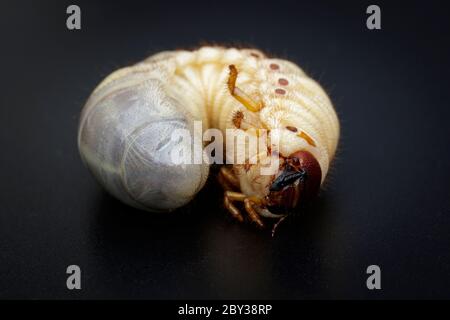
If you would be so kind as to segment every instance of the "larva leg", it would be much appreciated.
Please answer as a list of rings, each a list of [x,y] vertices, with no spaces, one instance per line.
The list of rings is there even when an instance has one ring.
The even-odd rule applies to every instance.
[[[217,178],[222,187],[225,191],[232,191],[238,189],[239,189],[240,185],[238,180],[232,171],[228,168],[224,166],[220,168],[220,170]]]
[[[240,212],[232,203],[234,201],[244,202],[245,209],[251,221],[253,221],[258,227],[264,228],[264,224],[260,218],[258,214],[252,206],[259,200],[247,197],[245,194],[231,191],[226,191],[224,195],[224,200],[225,206],[233,216],[241,222],[243,222],[243,218]]]
[[[233,187],[238,188],[240,187],[239,181],[238,180],[232,171],[228,168],[224,166],[222,166],[220,170],[220,174],[223,176],[226,181],[230,183]]]
[[[249,217],[258,227],[263,228],[265,227],[264,223],[263,223],[258,214],[253,207],[253,203],[251,199],[249,198],[245,198],[244,202],[245,208],[247,212]]]
[[[281,222],[282,222],[286,219],[287,215],[286,215],[282,217],[273,225],[272,232],[272,237],[274,237],[276,231]]]
[[[239,222],[243,222],[244,221],[243,217],[238,209],[234,206],[232,202],[235,201],[244,201],[245,197],[245,195],[244,194],[231,191],[225,191],[224,196],[224,204],[226,208],[234,218],[238,220]]]
[[[223,174],[219,172],[218,176],[217,177],[218,182],[219,182],[222,187],[224,191],[230,191],[234,190],[233,186],[224,178]]]
[[[237,87],[236,88],[236,83],[238,72],[234,65],[229,65],[229,77],[227,83],[230,94],[250,111],[253,112],[258,112],[262,107],[262,102],[256,102],[249,96],[244,92]]]

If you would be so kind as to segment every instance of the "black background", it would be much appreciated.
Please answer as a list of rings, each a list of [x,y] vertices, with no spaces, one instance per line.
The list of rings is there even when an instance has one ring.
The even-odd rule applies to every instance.
[[[0,298],[152,298],[156,299],[273,298],[450,298],[450,205],[449,52],[449,18],[443,2],[378,2],[382,11],[382,30],[371,31],[366,28],[366,9],[370,2],[274,1],[185,1],[180,3],[168,1],[114,2],[74,1],[82,10],[82,31],[66,30],[66,8],[71,2],[18,1],[2,2],[0,9],[1,60],[0,161]],[[95,85],[116,68],[128,65],[161,50],[195,47],[203,43],[255,46],[272,54],[297,62],[328,91],[340,116],[342,135],[338,155],[325,188],[318,199],[299,217],[280,227],[279,234],[273,239],[267,234],[233,222],[222,207],[221,191],[213,179],[190,205],[171,215],[148,214],[126,207],[102,191],[80,161],[76,143],[77,124],[80,110]],[[380,265],[382,272],[382,291],[369,291],[366,287],[366,267],[372,264]],[[82,291],[66,290],[66,266],[76,264],[82,268]]]

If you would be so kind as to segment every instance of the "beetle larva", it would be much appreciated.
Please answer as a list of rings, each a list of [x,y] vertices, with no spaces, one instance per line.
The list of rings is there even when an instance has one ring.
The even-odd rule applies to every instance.
[[[224,187],[224,203],[229,212],[239,221],[244,221],[243,211],[258,226],[263,227],[270,217],[280,221],[302,203],[313,197],[318,191],[326,176],[339,139],[339,122],[331,102],[323,89],[297,66],[289,61],[269,58],[258,50],[215,47],[203,47],[195,51],[171,51],[159,53],[133,66],[121,69],[108,76],[94,91],[82,111],[78,136],[78,145],[83,160],[96,178],[113,196],[130,205],[150,211],[169,211],[187,204],[204,185],[209,173],[209,163],[174,164],[170,157],[171,150],[189,142],[170,139],[175,129],[185,129],[192,133],[194,120],[202,121],[203,129],[216,128],[223,132],[227,129],[237,129],[249,132],[261,129],[278,132],[278,150],[275,154],[268,143],[263,152],[280,160],[278,168],[274,174],[261,174],[261,164],[245,162],[221,167],[219,179]],[[244,210],[238,208],[240,202]]]

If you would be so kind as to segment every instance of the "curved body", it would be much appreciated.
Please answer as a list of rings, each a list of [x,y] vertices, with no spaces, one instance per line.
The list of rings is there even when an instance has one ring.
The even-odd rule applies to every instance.
[[[193,131],[193,120],[203,121],[203,129],[214,128],[224,131],[228,128],[248,129],[261,127],[268,130],[279,129],[279,155],[286,158],[298,151],[306,151],[313,155],[320,166],[320,184],[324,181],[337,147],[339,136],[339,123],[332,104],[323,89],[297,66],[289,61],[267,58],[262,52],[251,49],[240,50],[232,48],[212,47],[203,47],[195,51],[171,51],[159,53],[133,66],[121,69],[108,76],[94,91],[82,111],[79,129],[78,144],[82,158],[97,179],[112,195],[133,206],[152,211],[171,210],[188,203],[203,186],[207,178],[209,169],[207,164],[178,165],[168,164],[168,154],[177,143],[168,138],[171,132],[179,127]],[[268,195],[270,184],[277,176],[262,176],[246,167],[235,165],[233,171],[239,183],[238,187],[243,195],[264,197]],[[230,75],[230,65],[240,72],[235,84],[250,100],[259,101],[261,107],[257,110],[250,110],[232,95],[227,85]]]

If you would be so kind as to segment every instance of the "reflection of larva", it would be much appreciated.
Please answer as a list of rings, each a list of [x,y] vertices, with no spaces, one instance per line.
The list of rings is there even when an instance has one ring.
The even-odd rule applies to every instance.
[[[78,143],[82,158],[96,178],[109,192],[122,201],[135,207],[151,211],[168,211],[184,205],[190,201],[203,186],[208,176],[209,168],[208,164],[174,165],[170,158],[170,151],[179,143],[169,138],[174,129],[187,129],[192,131],[193,120],[202,120],[204,129],[210,127],[222,130],[227,128],[279,130],[279,171],[274,175],[260,175],[260,164],[239,164],[221,167],[219,178],[225,189],[224,202],[230,213],[240,221],[244,221],[243,213],[258,226],[263,227],[267,220],[280,221],[293,209],[316,194],[325,178],[337,146],[339,135],[339,123],[331,102],[321,87],[294,64],[285,60],[267,58],[262,52],[250,49],[242,50],[217,47],[204,47],[196,51],[172,51],[159,53],[133,66],[121,69],[111,74],[96,88],[83,109],[79,128]]]

